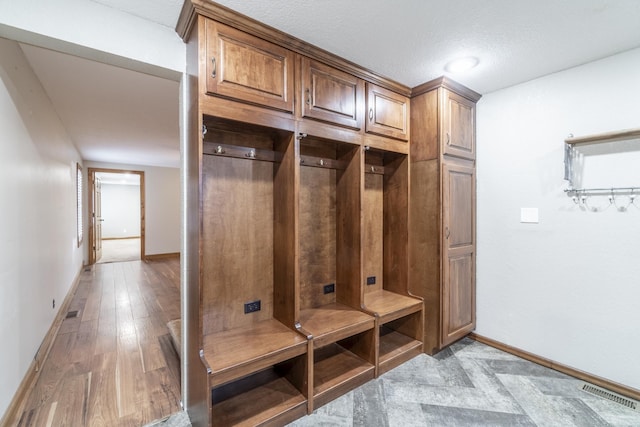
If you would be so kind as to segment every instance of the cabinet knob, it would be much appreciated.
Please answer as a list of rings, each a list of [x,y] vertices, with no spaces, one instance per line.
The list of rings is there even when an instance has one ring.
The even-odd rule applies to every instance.
[[[212,65],[212,69],[211,76],[212,78],[216,78],[217,71],[217,67],[216,58],[214,57],[211,58]]]
[[[306,103],[307,105],[311,105],[311,93],[310,89],[306,89]]]
[[[369,113],[369,120],[372,121],[373,119],[374,114],[373,109],[374,108],[370,108]]]

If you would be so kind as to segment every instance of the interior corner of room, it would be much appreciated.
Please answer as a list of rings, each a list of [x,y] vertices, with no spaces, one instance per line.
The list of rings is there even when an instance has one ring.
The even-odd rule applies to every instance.
[[[158,9],[151,20],[113,6],[110,0],[82,1],[73,7],[61,0],[44,5],[28,0],[24,9],[0,4],[0,236],[0,341],[11,351],[1,351],[0,415],[14,414],[39,371],[85,269],[102,260],[95,243],[97,234],[108,241],[139,239],[136,257],[143,261],[181,254],[182,400],[195,425],[204,425],[225,410],[232,386],[273,381],[279,392],[296,395],[290,412],[278,422],[292,421],[421,353],[434,354],[473,331],[474,338],[536,362],[599,381],[637,399],[640,394],[638,323],[640,227],[639,137],[592,143],[640,128],[635,94],[640,92],[640,37],[609,52],[600,42],[575,44],[578,60],[548,55],[550,65],[479,58],[478,75],[442,76],[444,60],[404,75],[393,64],[371,71],[378,62],[399,63],[392,48],[377,61],[364,48],[345,59],[336,56],[335,33],[306,42],[309,35],[278,15],[289,2],[277,2],[269,11],[250,2],[187,0],[184,8]],[[286,78],[260,81],[257,89],[232,83],[234,58],[219,56],[233,42],[226,55],[253,53],[254,66],[275,66]],[[597,9],[599,2],[561,4],[563,12],[581,9],[581,19],[607,23],[622,4]],[[96,214],[93,176],[112,173],[135,175],[139,182],[102,181],[101,212]],[[252,336],[251,351],[220,358],[220,346],[241,343]],[[78,166],[83,177],[81,228],[78,234]],[[457,280],[474,285],[443,293],[440,287]],[[572,168],[566,172],[567,145],[574,137],[586,143],[570,144]],[[276,357],[269,352],[273,336],[283,337]],[[344,13],[358,17],[357,5],[341,5]],[[640,7],[627,5],[629,17],[640,17]],[[110,203],[128,201],[125,215]],[[518,81],[517,68],[529,68]],[[469,23],[469,34],[481,37]]]

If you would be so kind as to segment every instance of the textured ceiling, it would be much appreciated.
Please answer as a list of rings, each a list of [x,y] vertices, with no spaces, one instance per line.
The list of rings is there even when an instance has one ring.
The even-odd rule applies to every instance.
[[[224,5],[392,79],[411,87],[445,74],[444,65],[452,59],[471,54],[479,58],[479,66],[465,74],[449,75],[454,79],[483,94],[608,56],[640,46],[640,0],[396,0],[218,0]],[[84,159],[118,163],[179,167],[178,83],[38,48],[23,46],[25,53]],[[183,0],[81,0],[93,1],[171,28],[175,27]]]
[[[451,76],[479,93],[486,93],[640,46],[640,0],[539,0],[535,1],[513,0],[400,0],[396,1],[382,0],[218,0],[224,5],[359,64],[411,87],[443,75],[445,63],[457,57],[471,55],[480,58],[479,66],[466,74]]]

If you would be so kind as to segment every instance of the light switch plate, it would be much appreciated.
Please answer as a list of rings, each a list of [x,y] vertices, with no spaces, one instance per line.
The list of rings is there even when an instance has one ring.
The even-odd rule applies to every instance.
[[[538,208],[521,208],[521,223],[539,223],[539,213]]]

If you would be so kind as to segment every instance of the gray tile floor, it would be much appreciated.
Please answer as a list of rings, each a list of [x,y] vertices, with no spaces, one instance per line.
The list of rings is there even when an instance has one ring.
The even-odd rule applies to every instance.
[[[365,426],[369,427],[452,426],[622,426],[640,427],[640,413],[617,403],[593,395],[581,390],[582,381],[532,363],[469,339],[464,339],[432,357],[421,355],[353,391],[318,409],[312,414],[293,422],[290,427],[319,426]]]
[[[435,426],[536,426],[543,427],[640,426],[640,412],[581,390],[582,381],[538,365],[469,339],[464,339],[434,356],[420,355],[391,371],[318,409],[312,414],[295,421],[289,427],[325,426],[392,427]],[[181,412],[152,426],[190,426],[186,414]]]

